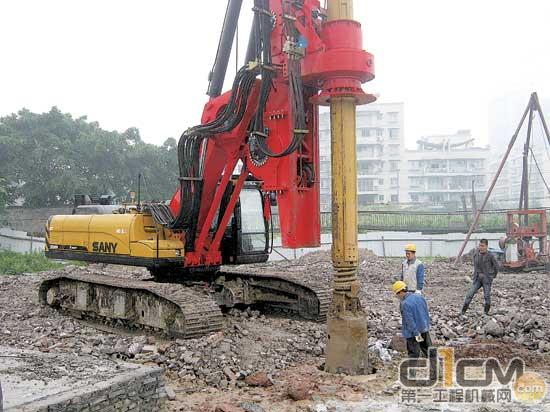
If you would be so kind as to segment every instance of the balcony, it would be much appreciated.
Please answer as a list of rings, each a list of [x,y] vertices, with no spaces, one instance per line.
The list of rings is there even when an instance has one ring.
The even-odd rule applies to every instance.
[[[383,173],[383,169],[379,168],[372,168],[374,169],[369,169],[357,170],[357,175],[360,176],[371,176],[369,175],[377,176]]]
[[[379,186],[375,186],[371,188],[368,188],[358,189],[357,193],[360,194],[377,194],[381,192],[382,190]],[[367,190],[362,190],[365,189]]]
[[[357,152],[357,160],[379,160],[381,159],[383,155],[382,153],[362,152]]]
[[[383,144],[384,140],[384,137],[376,133],[372,133],[368,136],[362,135],[359,131],[356,135],[356,139],[358,144]]]
[[[475,174],[484,175],[486,170],[482,169],[470,169],[448,168],[441,168],[437,169],[431,168],[422,168],[416,167],[414,168],[409,168],[408,170],[409,174],[420,175],[455,175],[474,176]]]

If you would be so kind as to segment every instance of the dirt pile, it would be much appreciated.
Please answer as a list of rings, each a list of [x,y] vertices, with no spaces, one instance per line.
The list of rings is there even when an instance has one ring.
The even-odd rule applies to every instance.
[[[326,325],[273,315],[265,315],[253,310],[232,310],[224,316],[224,327],[221,332],[199,339],[166,341],[156,337],[105,329],[101,331],[87,324],[62,315],[52,309],[38,305],[37,292],[39,283],[47,274],[0,277],[0,344],[26,349],[37,349],[45,352],[82,354],[111,359],[128,358],[135,362],[162,365],[170,380],[191,392],[205,388],[238,389],[248,387],[247,378],[261,371],[269,382],[276,384],[289,369],[303,365],[321,366],[323,360],[326,338]],[[459,316],[464,296],[470,285],[466,279],[471,272],[470,263],[460,263],[456,267],[452,262],[437,259],[426,263],[426,282],[425,293],[432,319],[432,337],[436,343],[457,345],[480,342],[514,345],[537,354],[539,361],[547,365],[550,348],[550,299],[545,291],[549,273],[499,274],[494,283],[492,315],[487,317],[482,315],[482,291],[476,296],[466,317]],[[378,363],[379,370],[395,362],[401,355],[388,348],[392,336],[400,331],[399,304],[390,291],[391,284],[399,275],[400,259],[381,259],[366,251],[361,251],[358,274],[361,285],[360,297],[369,319],[369,343],[373,356],[373,363]],[[333,271],[329,252],[316,252],[295,261],[236,267],[230,270],[292,273],[298,276],[312,276],[330,286]],[[87,271],[142,279],[149,275],[141,269],[93,265],[86,268],[69,267],[63,270]]]

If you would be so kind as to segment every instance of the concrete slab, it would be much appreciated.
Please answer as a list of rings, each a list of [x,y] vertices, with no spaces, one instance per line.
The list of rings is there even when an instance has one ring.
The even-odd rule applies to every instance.
[[[161,369],[123,362],[63,354],[42,353],[37,351],[21,350],[0,346],[0,380],[2,388],[4,411],[39,411],[46,410],[83,411],[107,410],[111,408],[123,411],[137,408],[139,410],[156,410],[164,400],[164,385]]]

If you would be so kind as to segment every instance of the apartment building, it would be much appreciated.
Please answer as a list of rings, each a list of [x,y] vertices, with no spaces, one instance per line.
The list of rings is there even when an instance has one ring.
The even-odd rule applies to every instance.
[[[451,135],[441,135],[427,136],[417,140],[417,150],[405,150],[404,159],[407,163],[407,178],[408,198],[405,202],[441,204],[460,204],[464,195],[470,196],[473,187],[478,199],[482,198],[486,192],[488,177],[488,171],[489,147],[476,147],[469,130],[460,130],[456,133]]]
[[[489,135],[492,153],[490,167],[490,179],[494,176],[511,139],[519,123],[530,97],[530,91],[508,93],[492,101],[489,106]],[[529,158],[529,202],[531,207],[550,207],[550,145],[546,140],[538,113],[536,112],[532,126],[531,151]],[[527,130],[527,118],[501,173],[489,200],[492,207],[505,208],[516,208],[519,204],[523,164],[523,153]],[[543,95],[539,95],[540,104],[546,123],[550,123],[550,97]]]
[[[375,103],[357,107],[356,123],[357,171],[358,208],[363,208],[372,203],[403,202],[406,196],[406,176],[401,169],[401,157],[404,150],[404,139],[403,126],[404,122],[403,103]],[[320,151],[321,195],[321,210],[330,210],[331,198],[331,178],[330,115],[327,111],[322,111],[320,115],[319,128]]]
[[[528,159],[529,169],[529,203],[530,207],[550,207],[550,145],[546,145],[542,144],[534,147]],[[508,159],[499,177],[489,200],[494,207],[501,208],[518,208],[521,189],[521,185],[523,165],[523,156],[520,152],[514,151]],[[502,155],[494,156],[490,166],[490,179],[494,176],[502,160]],[[522,143],[517,145],[523,147]]]

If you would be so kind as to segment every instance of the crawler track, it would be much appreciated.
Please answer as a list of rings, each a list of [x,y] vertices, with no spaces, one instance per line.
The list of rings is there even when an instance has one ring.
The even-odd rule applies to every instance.
[[[86,275],[71,274],[52,278],[41,283],[39,290],[39,302],[64,310],[73,316],[97,322],[123,325],[129,328],[148,328],[165,334],[170,337],[193,338],[202,336],[221,329],[223,324],[222,312],[206,292],[178,284],[165,284],[101,275],[84,274]]]
[[[146,329],[171,337],[186,338],[196,338],[220,330],[223,325],[223,317],[219,306],[230,307],[241,304],[262,306],[268,310],[274,309],[294,313],[308,320],[325,321],[331,301],[331,291],[322,282],[282,273],[243,273],[236,271],[224,271],[213,274],[178,275],[174,273],[155,277],[157,282],[94,274],[68,274],[48,279],[42,282],[39,289],[40,302],[61,310],[69,315],[96,323],[133,330]]]
[[[274,308],[279,308],[291,311],[306,319],[316,321],[325,321],[331,303],[332,295],[331,289],[324,283],[308,276],[297,276],[289,273],[267,272],[257,271],[244,273],[240,272],[235,267],[235,271],[228,271],[220,272],[220,275],[229,280],[240,279],[248,288],[249,301],[244,303],[255,303]]]

